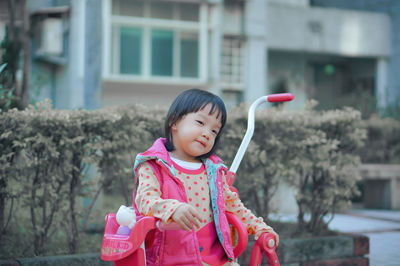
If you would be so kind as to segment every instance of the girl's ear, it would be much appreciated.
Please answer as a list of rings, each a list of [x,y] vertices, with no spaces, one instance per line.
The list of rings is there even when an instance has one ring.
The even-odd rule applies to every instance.
[[[172,128],[175,123],[172,123],[173,119],[174,118],[170,118],[168,122],[168,126],[171,130]]]

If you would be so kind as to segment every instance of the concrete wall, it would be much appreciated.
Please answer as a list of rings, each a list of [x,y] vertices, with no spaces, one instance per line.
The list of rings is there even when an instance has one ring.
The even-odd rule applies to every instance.
[[[33,53],[32,70],[49,81],[42,90],[38,98],[50,98],[53,102],[54,108],[64,109],[83,108],[83,99],[84,89],[83,82],[84,68],[83,63],[84,57],[84,44],[83,40],[84,32],[84,1],[79,2],[75,0],[65,1],[53,1],[40,0],[36,1],[29,1],[29,6],[31,13],[43,9],[47,9],[51,7],[64,6],[70,6],[70,11],[67,22],[68,26],[68,36],[64,45],[66,63],[60,65],[54,64],[45,60],[38,60]]]
[[[364,182],[364,204],[366,208],[393,209],[400,210],[400,165],[371,164],[363,164],[359,170]]]
[[[153,106],[155,105],[168,107],[181,91],[195,87],[203,89],[208,89],[202,86],[169,84],[139,83],[108,80],[103,82],[102,101],[104,106],[126,105],[127,104],[140,103]]]
[[[265,34],[268,26],[266,16],[268,8],[267,2],[263,0],[254,0],[252,1],[247,1],[245,6],[244,15],[244,32],[246,36],[246,48],[245,79],[244,101],[251,103],[258,98],[268,93],[267,88],[267,78],[268,68],[267,61],[268,63],[267,52],[267,39]]]
[[[309,5],[309,0],[266,0],[271,4],[276,4],[288,6],[306,7],[310,6]]]
[[[303,108],[308,99],[317,99],[324,108],[330,107],[335,108],[337,101],[341,100],[340,104],[342,104],[356,108],[362,106],[364,112],[367,112],[367,105],[362,104],[355,99],[353,94],[359,91],[365,91],[365,93],[373,93],[374,87],[375,71],[376,63],[374,59],[370,58],[361,58],[343,57],[335,55],[323,55],[315,53],[295,52],[291,51],[273,50],[269,50],[268,73],[268,87],[270,91],[276,91],[284,81],[287,90],[295,95],[296,100],[288,104],[292,109]],[[334,67],[335,73],[328,75],[315,71],[322,66],[330,65]]]
[[[230,34],[239,35],[244,33],[243,24],[244,20],[243,13],[243,6],[241,2],[230,2],[226,1],[224,7],[223,16],[222,31],[226,34]]]
[[[293,6],[287,6],[275,4],[269,4],[267,19],[268,27],[268,45],[270,49],[274,49],[334,54],[346,56],[354,56],[387,57],[390,53],[390,17],[384,14],[312,7],[314,8],[308,8]]]
[[[350,1],[342,0],[311,0],[312,5],[329,8],[330,7],[342,9],[346,9],[368,11],[379,12],[389,17],[391,24],[390,30],[392,35],[389,39],[391,43],[390,59],[388,63],[387,70],[388,79],[387,90],[384,101],[390,105],[399,107],[400,97],[400,73],[399,75],[400,64],[400,1],[382,0],[354,0]]]
[[[70,26],[68,54],[68,63],[65,69],[58,71],[56,78],[56,95],[57,103],[56,107],[60,109],[67,109],[84,108],[84,74],[85,44],[84,40],[85,34],[85,1],[79,0],[71,0]]]
[[[84,107],[87,109],[96,109],[102,106],[102,84],[101,80],[102,62],[102,57],[100,56],[102,52],[102,19],[101,15],[102,9],[101,5],[102,1],[94,0],[86,0],[85,17],[85,31],[91,34],[85,34],[85,50],[84,73]]]
[[[291,108],[295,109],[304,107],[307,100],[312,93],[312,83],[307,72],[307,55],[300,53],[276,51],[269,50],[268,70],[268,85],[269,91],[273,92],[275,90],[279,83],[284,81],[286,84],[287,92],[294,94],[296,100],[288,103]]]
[[[246,75],[246,82],[244,94],[244,101],[253,101],[258,95],[270,93],[277,81],[283,76],[289,81],[288,90],[295,95],[296,101],[289,103],[292,109],[303,107],[307,99],[315,97],[316,92],[322,95],[332,94],[333,87],[342,86],[341,84],[333,84],[329,87],[316,88],[312,80],[314,74],[307,61],[310,56],[315,60],[319,57],[327,63],[335,56],[342,61],[349,61],[353,58],[379,58],[380,66],[384,67],[375,68],[374,62],[366,64],[354,61],[345,67],[353,68],[352,63],[357,64],[357,70],[351,72],[355,75],[362,75],[367,76],[372,80],[376,80],[375,91],[380,106],[384,102],[387,79],[386,62],[390,55],[391,45],[390,18],[385,14],[373,12],[365,12],[327,8],[310,7],[308,0],[297,1],[287,0],[268,0],[268,6],[264,6],[265,2],[254,1],[252,4],[244,3],[245,13],[241,12],[240,4],[227,1],[225,5],[223,29],[225,34],[246,35],[247,56]],[[277,60],[277,53],[285,51],[289,53]],[[261,52],[263,44],[268,53]],[[266,63],[266,68],[261,66]],[[261,74],[262,70],[267,74]],[[252,7],[254,11],[249,11]]]
[[[92,0],[60,0],[56,1],[42,0],[29,1],[29,6],[31,13],[43,9],[47,9],[51,7],[67,6],[70,7],[66,28],[69,32],[64,36],[66,40],[64,44],[66,63],[60,65],[38,59],[33,56],[31,87],[40,86],[35,92],[35,88],[31,91],[32,97],[38,100],[46,98],[52,99],[54,107],[61,109],[71,109],[78,108],[95,109],[101,106],[101,55],[101,13],[101,2]]]

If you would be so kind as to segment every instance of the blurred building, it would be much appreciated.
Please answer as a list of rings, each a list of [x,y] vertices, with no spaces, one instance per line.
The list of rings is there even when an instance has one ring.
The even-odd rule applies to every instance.
[[[279,92],[290,92],[297,96],[291,107],[301,107],[307,99],[313,98],[318,100],[323,108],[330,108],[345,104],[350,105],[361,104],[361,108],[367,109],[376,104],[382,108],[391,102],[399,102],[400,70],[399,18],[400,14],[399,1],[379,0],[340,1],[318,0],[51,0],[28,0],[31,16],[31,28],[33,33],[32,82],[38,89],[31,95],[39,99],[47,97],[52,99],[57,108],[82,108],[93,109],[103,106],[140,102],[148,104],[170,104],[177,94],[184,89],[195,87],[209,90],[222,96],[229,108],[243,101],[251,101],[262,95]],[[6,1],[0,0],[0,37],[5,34],[6,22],[1,14]]]
[[[396,0],[354,0],[350,1],[342,0],[309,0],[314,7],[325,8],[345,9],[351,12],[360,11],[366,14],[383,14],[389,20],[386,27],[378,29],[379,24],[374,24],[372,20],[367,24],[368,32],[368,38],[364,41],[367,43],[379,38],[385,37],[374,35],[376,31],[390,31],[386,34],[387,39],[381,39],[382,47],[386,46],[387,52],[380,54],[372,53],[364,57],[371,57],[376,61],[374,81],[376,90],[378,107],[383,107],[387,105],[398,107],[400,106],[400,1]]]

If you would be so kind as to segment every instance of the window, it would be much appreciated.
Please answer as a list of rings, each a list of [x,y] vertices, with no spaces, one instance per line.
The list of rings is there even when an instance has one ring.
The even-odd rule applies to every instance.
[[[200,4],[154,0],[150,1],[138,0],[112,0],[112,15],[111,19],[112,27],[111,55],[112,60],[111,67],[111,74],[135,76],[139,78],[159,77],[179,79],[191,78],[198,79],[200,66],[200,25]]]
[[[181,34],[181,44],[180,42],[181,51],[180,56],[181,54],[180,67],[180,73],[182,77],[196,77],[198,72],[198,67],[199,63],[198,56],[199,52],[198,41],[197,35],[188,33]]]
[[[135,28],[125,27],[121,27],[120,30],[120,74],[141,74],[141,68],[140,64],[141,60],[141,53],[142,49],[141,45],[142,33],[141,29]]]
[[[235,37],[224,37],[223,44],[222,52],[221,71],[221,77],[222,85],[224,89],[233,89],[242,90],[244,86],[244,42],[242,39]]]
[[[167,76],[172,76],[173,72],[173,32],[164,30],[153,30],[151,35],[152,43],[151,45],[152,49],[152,61],[151,59],[152,65],[152,75]]]

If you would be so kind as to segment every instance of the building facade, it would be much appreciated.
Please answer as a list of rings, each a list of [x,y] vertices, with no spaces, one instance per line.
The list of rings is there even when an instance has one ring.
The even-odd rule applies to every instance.
[[[400,12],[396,1],[382,0],[348,1],[298,0],[53,0],[29,1],[33,31],[32,84],[39,88],[31,95],[38,99],[51,98],[57,108],[79,108],[94,109],[104,106],[138,103],[169,105],[180,91],[195,87],[209,90],[221,96],[230,108],[243,101],[251,101],[263,95],[278,92],[292,92],[297,100],[289,104],[294,108],[301,108],[309,98],[317,99],[323,108],[334,108],[344,104],[355,106],[361,101],[366,105],[371,104],[383,107],[399,100],[398,50],[400,46],[397,22]],[[0,17],[0,37],[5,34],[6,22]],[[366,3],[382,3],[366,8]]]
[[[323,8],[334,8],[342,10],[354,10],[361,11],[368,14],[375,13],[384,14],[389,21],[389,26],[387,30],[389,30],[388,42],[387,46],[390,48],[387,54],[380,56],[376,58],[376,87],[381,88],[377,93],[378,106],[383,107],[386,105],[398,107],[400,102],[400,1],[392,0],[355,0],[351,1],[337,0],[311,0],[311,5]],[[367,40],[368,42],[372,36]]]

